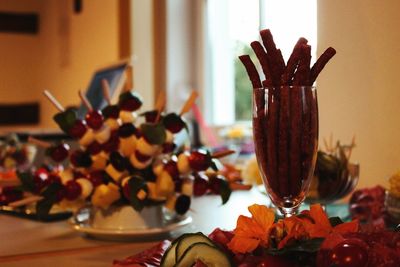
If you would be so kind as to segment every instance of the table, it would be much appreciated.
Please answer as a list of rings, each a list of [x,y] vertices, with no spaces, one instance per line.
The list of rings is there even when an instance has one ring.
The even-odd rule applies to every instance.
[[[66,221],[49,223],[43,223],[4,215],[0,215],[0,266],[27,266],[31,267],[38,266],[55,266],[59,267],[68,266],[78,267],[83,266],[111,266],[113,260],[126,258],[154,245],[157,243],[156,237],[136,240],[132,242],[114,242],[91,239],[83,236],[72,229]],[[234,191],[227,205],[221,205],[221,200],[219,196],[207,196],[194,199],[189,214],[193,219],[193,223],[171,234],[171,239],[185,232],[195,232],[200,231],[207,234],[217,227],[224,229],[233,229],[236,225],[237,217],[242,214],[249,215],[247,207],[254,203],[269,205],[269,200],[266,195],[260,192],[256,187],[249,191]]]

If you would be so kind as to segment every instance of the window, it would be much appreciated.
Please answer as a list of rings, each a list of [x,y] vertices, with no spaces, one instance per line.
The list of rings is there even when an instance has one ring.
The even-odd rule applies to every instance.
[[[204,112],[209,123],[216,125],[222,125],[231,124],[238,121],[246,121],[251,119],[251,86],[244,69],[237,57],[243,54],[249,54],[255,57],[249,45],[253,41],[259,39],[259,29],[270,28],[277,46],[281,50],[286,61],[299,37],[307,38],[313,49],[312,54],[315,59],[317,36],[317,11],[316,0],[208,0],[206,11],[206,62],[205,66],[206,80],[206,91],[205,95],[210,105]]]

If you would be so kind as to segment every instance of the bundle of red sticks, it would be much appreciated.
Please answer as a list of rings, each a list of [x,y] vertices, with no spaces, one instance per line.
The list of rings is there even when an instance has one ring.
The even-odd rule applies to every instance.
[[[246,69],[254,89],[253,96],[254,103],[253,124],[254,140],[256,144],[256,151],[259,164],[271,190],[278,198],[296,198],[300,199],[304,197],[304,189],[312,173],[312,163],[315,159],[318,137],[318,110],[316,98],[316,92],[311,87],[319,74],[327,63],[336,53],[335,49],[330,47],[322,54],[312,67],[310,67],[311,57],[311,47],[305,38],[300,38],[296,44],[291,55],[286,64],[279,49],[277,49],[269,29],[260,31],[262,42],[254,41],[251,45],[260,63],[265,79],[261,82],[260,76],[255,65],[248,54],[239,57]],[[257,88],[268,88],[266,90]]]
[[[281,51],[276,47],[271,31],[268,29],[260,31],[260,33],[263,45],[258,41],[251,42],[251,45],[261,65],[265,78],[262,82],[256,68],[249,55],[243,55],[239,57],[244,65],[252,83],[253,88],[269,87],[272,86],[277,87],[283,85],[309,86],[313,84],[322,70],[331,58],[336,54],[336,50],[331,47],[327,48],[323,54],[318,59],[310,69],[311,55],[311,46],[307,44],[308,40],[302,37],[298,41],[295,46],[292,53],[287,62],[287,64],[285,64]]]

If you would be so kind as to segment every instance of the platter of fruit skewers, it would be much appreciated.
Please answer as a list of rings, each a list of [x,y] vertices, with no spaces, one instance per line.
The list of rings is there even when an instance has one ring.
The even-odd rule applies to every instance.
[[[135,92],[128,91],[121,94],[118,103],[112,104],[108,92],[108,82],[103,80],[103,94],[109,104],[101,110],[94,110],[83,93],[78,93],[88,111],[84,119],[78,118],[74,109],[64,107],[49,91],[44,91],[45,95],[59,112],[53,116],[60,129],[77,142],[78,148],[74,149],[64,142],[53,144],[29,137],[29,142],[43,148],[53,164],[52,168],[39,168],[35,170],[18,173],[21,186],[13,189],[28,192],[29,197],[10,204],[15,207],[23,207],[32,206],[38,219],[44,220],[56,208],[80,210],[71,221],[75,230],[89,234],[133,236],[167,232],[191,222],[191,218],[186,214],[190,207],[192,197],[198,197],[210,193],[220,195],[223,205],[228,200],[232,189],[229,182],[218,169],[222,166],[218,159],[231,154],[231,150],[214,153],[206,149],[191,149],[185,144],[177,144],[175,136],[187,132],[188,128],[182,116],[189,111],[197,96],[194,91],[178,113],[164,113],[165,95],[159,95],[154,110],[138,113],[143,101]],[[157,224],[143,225],[113,226],[115,223],[98,224],[94,228],[93,210],[97,210],[101,220],[112,218],[110,210],[128,206],[131,213],[144,214],[146,209],[154,208],[168,214],[168,218],[162,217]],[[239,184],[234,180],[234,190]]]

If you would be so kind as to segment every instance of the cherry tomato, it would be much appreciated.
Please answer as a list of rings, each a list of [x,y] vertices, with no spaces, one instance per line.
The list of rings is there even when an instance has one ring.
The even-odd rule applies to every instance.
[[[368,259],[368,245],[364,242],[362,240],[353,238],[354,239],[348,239],[338,244],[333,248],[329,254],[328,259],[328,266],[347,267],[363,267],[367,265]]]

